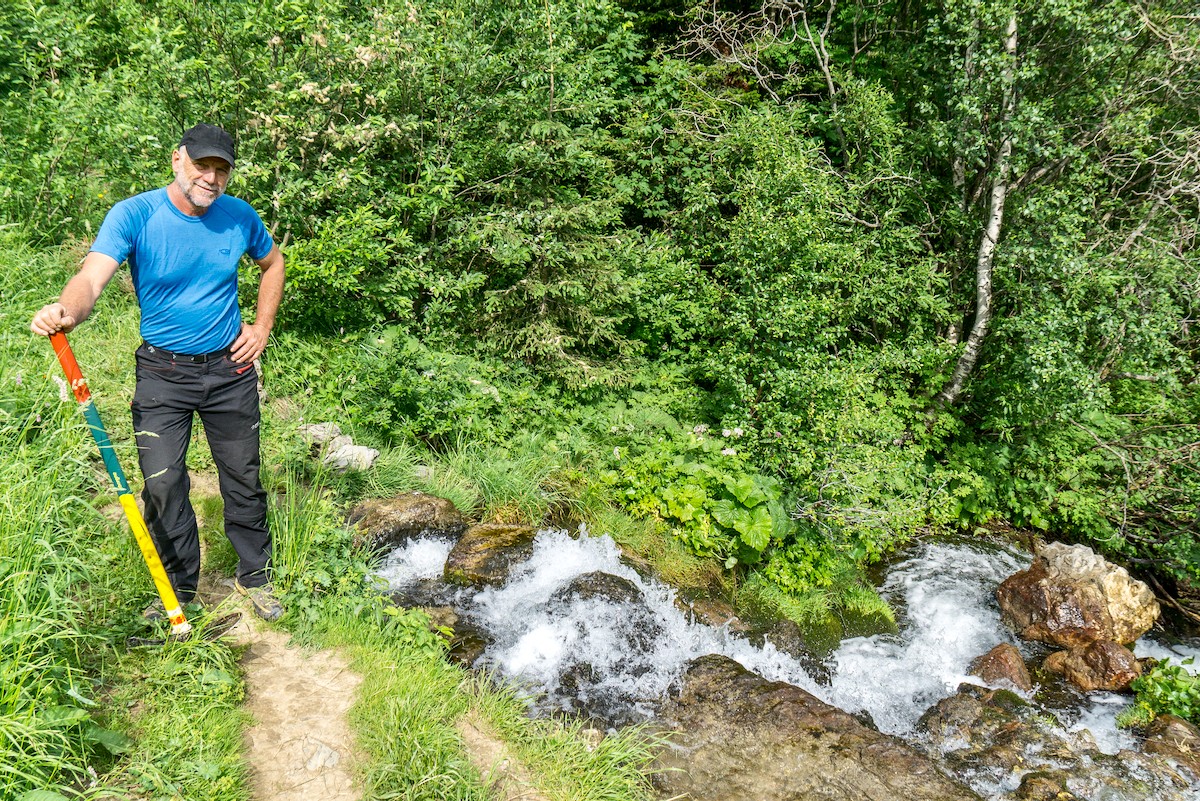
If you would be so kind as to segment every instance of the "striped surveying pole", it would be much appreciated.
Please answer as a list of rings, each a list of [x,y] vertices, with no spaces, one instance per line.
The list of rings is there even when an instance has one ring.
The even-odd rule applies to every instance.
[[[93,437],[98,446],[108,474],[118,494],[118,498],[135,537],[171,624],[170,639],[186,637],[193,630],[185,616],[159,556],[142,515],[131,492],[110,440],[91,397],[90,392],[64,333],[58,331],[48,337],[77,401],[80,405]]]

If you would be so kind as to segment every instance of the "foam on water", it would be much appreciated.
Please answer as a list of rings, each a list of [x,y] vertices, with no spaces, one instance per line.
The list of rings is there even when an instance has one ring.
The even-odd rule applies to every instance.
[[[1138,658],[1151,657],[1160,661],[1169,660],[1174,664],[1182,666],[1188,672],[1194,674],[1200,674],[1200,641],[1194,640],[1169,644],[1158,642],[1144,638],[1135,643],[1134,652]],[[1183,662],[1188,659],[1194,660],[1189,664]]]
[[[725,629],[718,629],[691,622],[675,606],[675,589],[642,577],[620,561],[618,547],[607,537],[570,537],[565,531],[540,531],[531,558],[513,572],[506,586],[482,590],[474,599],[473,617],[495,638],[481,662],[524,685],[543,688],[550,705],[567,710],[602,711],[617,720],[650,716],[653,708],[691,659],[709,653],[721,653],[770,678],[785,680],[813,690],[816,685],[795,660],[771,647],[760,649]],[[553,600],[555,593],[578,576],[598,570],[631,581],[644,597],[645,607],[620,606],[604,597]]]
[[[709,653],[724,654],[768,679],[790,682],[847,711],[868,713],[882,732],[913,737],[917,720],[933,704],[954,693],[961,682],[982,683],[966,673],[972,660],[1002,642],[1014,643],[1028,658],[1033,651],[1001,622],[993,591],[1003,579],[1028,565],[1029,555],[975,543],[923,543],[890,570],[880,592],[898,611],[898,633],[845,640],[831,656],[831,685],[820,686],[798,661],[769,644],[759,647],[725,629],[694,623],[675,606],[675,589],[641,576],[621,561],[617,546],[609,537],[572,536],[563,531],[539,531],[529,560],[513,569],[506,585],[458,595],[464,611],[494,639],[478,665],[493,669],[528,690],[537,707],[595,714],[613,721],[626,722],[648,717],[690,660]],[[1129,702],[1126,696],[1093,693],[1081,708],[1060,713],[1064,730],[1092,737],[1106,754],[1132,746],[1134,738],[1115,727],[1115,716]],[[444,539],[418,537],[393,553],[377,573],[394,589],[440,576],[452,543]],[[556,597],[556,593],[578,576],[600,570],[633,582],[645,604],[621,604],[602,596],[585,599]],[[1137,655],[1179,660],[1200,654],[1200,642],[1164,645],[1144,637],[1134,647]]]
[[[408,587],[419,581],[440,578],[447,558],[454,544],[451,539],[436,537],[421,537],[412,539],[389,554],[380,567],[375,571],[375,575],[387,582],[389,590],[394,591]]]
[[[1114,755],[1125,749],[1133,749],[1138,741],[1129,731],[1116,727],[1116,716],[1130,704],[1130,697],[1112,693],[1093,693],[1088,696],[1088,705],[1081,709],[1078,718],[1066,727],[1067,732],[1089,736],[1095,741],[1097,747],[1102,753]]]
[[[924,544],[912,556],[892,568],[880,592],[899,611],[899,633],[845,640],[834,653],[834,675],[826,700],[848,711],[867,711],[881,731],[892,734],[911,734],[920,715],[937,701],[954,693],[961,682],[981,683],[978,678],[966,675],[971,661],[1000,643],[1018,643],[1011,632],[1002,624],[991,594],[1003,579],[1026,566],[1028,561],[1011,552],[968,545]]]

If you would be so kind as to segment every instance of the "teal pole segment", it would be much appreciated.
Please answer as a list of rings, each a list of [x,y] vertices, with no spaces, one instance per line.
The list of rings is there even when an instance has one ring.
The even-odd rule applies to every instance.
[[[89,399],[83,406],[83,413],[91,431],[93,437],[98,446],[107,471],[119,495],[131,494],[126,478],[116,456],[114,448],[104,427],[94,403]]]

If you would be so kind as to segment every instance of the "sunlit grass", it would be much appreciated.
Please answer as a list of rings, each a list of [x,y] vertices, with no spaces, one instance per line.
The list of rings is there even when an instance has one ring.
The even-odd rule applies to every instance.
[[[236,712],[242,684],[229,647],[219,643],[189,643],[149,652],[125,652],[125,636],[146,631],[137,613],[154,589],[122,514],[113,514],[115,496],[75,400],[54,381],[61,371],[47,342],[28,331],[28,320],[39,306],[53,298],[74,268],[79,253],[69,250],[34,253],[5,238],[0,260],[7,278],[0,307],[0,505],[0,798],[15,799],[35,790],[42,797],[177,797],[237,801],[246,797],[240,751],[242,721]],[[137,309],[119,286],[107,292],[93,319],[69,337],[127,474],[136,469],[127,410],[132,392],[132,354],[137,342]]]

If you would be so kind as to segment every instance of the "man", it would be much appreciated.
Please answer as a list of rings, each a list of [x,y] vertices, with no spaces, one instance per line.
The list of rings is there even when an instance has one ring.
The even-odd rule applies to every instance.
[[[220,127],[200,124],[186,131],[171,158],[175,179],[166,187],[139,194],[112,207],[78,273],[67,283],[58,302],[44,306],[33,318],[30,329],[41,336],[68,331],[84,321],[122,262],[128,261],[141,313],[142,344],[136,352],[136,385],[131,414],[144,482],[145,518],[180,602],[186,605],[196,597],[200,566],[199,528],[189,498],[190,481],[185,462],[195,412],[199,414],[217,468],[224,507],[225,532],[240,558],[234,587],[249,598],[258,616],[274,621],[283,611],[267,578],[272,543],[266,520],[266,495],[260,483],[259,403],[254,362],[267,345],[284,287],[284,259],[256,212],[246,202],[223,194],[236,160],[232,137]],[[248,254],[262,270],[254,323],[243,323],[238,303],[237,271],[241,255]],[[160,605],[147,611],[147,617],[162,616]]]

